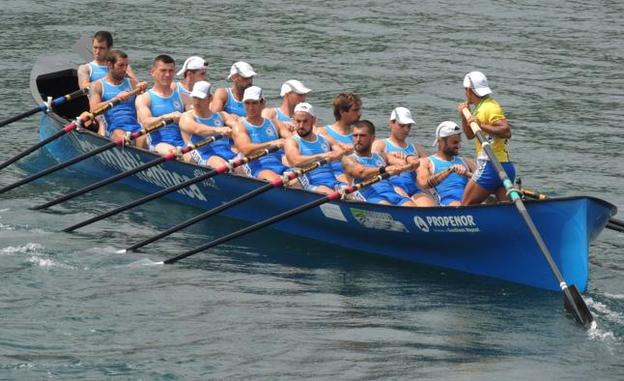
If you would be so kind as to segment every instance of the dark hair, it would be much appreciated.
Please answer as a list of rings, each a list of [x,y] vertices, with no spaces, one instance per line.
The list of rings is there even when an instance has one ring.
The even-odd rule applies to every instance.
[[[98,41],[102,41],[106,43],[107,47],[110,48],[113,46],[113,38],[111,33],[107,31],[99,31],[94,34],[93,39]]]
[[[375,127],[373,123],[368,120],[359,120],[352,124],[353,129],[354,128],[366,128],[368,133],[371,135],[375,135]]]
[[[157,62],[161,62],[165,64],[175,64],[175,60],[170,56],[166,54],[161,54],[156,57],[153,62],[153,65],[156,65]]]
[[[124,58],[128,58],[127,54],[124,52],[120,50],[111,50],[108,54],[105,60],[112,65],[116,65],[115,64],[119,59]]]
[[[340,120],[342,112],[348,111],[353,105],[361,106],[362,102],[359,96],[353,93],[348,92],[346,93],[340,93],[333,99],[332,103],[333,113],[336,121]]]

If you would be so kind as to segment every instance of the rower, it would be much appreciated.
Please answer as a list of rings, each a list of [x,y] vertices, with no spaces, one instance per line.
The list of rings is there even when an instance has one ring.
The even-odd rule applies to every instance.
[[[185,105],[185,109],[189,109],[192,104],[191,93],[193,89],[193,85],[198,81],[204,81],[206,76],[207,69],[206,71],[207,64],[205,60],[198,56],[191,56],[185,60],[182,68],[176,74],[177,76],[181,76],[183,80],[174,82],[172,86],[176,87],[182,98]]]
[[[108,67],[106,62],[106,58],[113,46],[113,38],[111,33],[107,31],[99,31],[94,34],[92,41],[92,49],[93,61],[79,66],[77,73],[78,79],[78,84],[80,89],[88,87],[90,83],[104,77],[108,71]],[[136,80],[136,77],[129,65],[127,71],[127,75]]]
[[[412,117],[410,110],[404,107],[397,107],[391,113],[389,121],[390,135],[387,139],[376,139],[372,147],[372,152],[378,153],[383,152],[390,156],[395,156],[401,159],[411,161],[419,161],[419,157],[426,158],[427,154],[424,148],[420,145],[415,145],[406,141],[412,127],[415,123]],[[418,206],[436,206],[434,199],[428,193],[423,191],[417,184],[416,171],[406,171],[389,179],[398,194],[411,199]]]
[[[244,91],[253,85],[253,78],[256,74],[251,65],[243,61],[239,61],[232,64],[227,80],[231,82],[231,87],[227,88],[220,88],[215,91],[214,98],[210,108],[214,112],[218,112],[222,111],[239,116],[246,116],[246,109],[243,102]]]
[[[408,162],[395,156],[389,155],[383,152],[377,153],[371,153],[372,144],[375,139],[375,127],[369,120],[361,120],[353,123],[353,147],[355,152],[350,155],[343,157],[342,164],[344,173],[349,178],[350,182],[358,183],[374,176],[388,172],[389,173],[395,175],[405,170],[417,170],[420,161],[414,161]],[[402,196],[395,192],[394,187],[388,180],[382,180],[368,187],[362,189],[359,193],[367,202],[390,205],[397,205],[415,207],[416,205],[410,198]]]
[[[226,165],[228,160],[233,159],[237,154],[232,149],[232,142],[229,136],[231,135],[231,127],[237,123],[235,118],[224,112],[213,113],[209,106],[212,99],[211,91],[212,87],[210,83],[206,81],[198,81],[194,85],[190,96],[192,100],[192,108],[182,114],[179,123],[180,128],[184,142],[192,144],[197,143],[212,135],[220,134],[228,136],[195,150],[185,156],[185,160],[194,162],[201,165],[205,165],[215,168]]]
[[[303,85],[300,81],[292,79],[283,83],[281,87],[280,95],[283,99],[279,107],[269,108],[265,108],[263,111],[262,116],[269,119],[276,119],[280,121],[291,123],[293,122],[293,115],[295,106],[300,103],[305,102],[306,96],[311,90]]]
[[[167,118],[173,119],[175,123],[170,124],[149,134],[147,140],[149,149],[161,155],[166,155],[185,145],[179,127],[177,123],[184,109],[184,105],[178,90],[171,87],[175,71],[175,61],[171,56],[164,54],[155,57],[151,70],[151,74],[154,80],[153,87],[136,98],[136,105],[138,120],[144,126],[155,124],[160,122]]]
[[[426,159],[422,160],[418,170],[418,183],[424,189],[432,189],[437,197],[438,201],[441,206],[459,206],[463,197],[468,178],[476,170],[477,166],[473,160],[459,156],[462,129],[453,121],[446,121],[439,124],[436,130],[433,146],[437,146],[437,151]]]
[[[501,164],[509,179],[513,182],[515,177],[515,168],[510,158],[507,146],[508,140],[511,136],[511,129],[500,104],[491,96],[492,92],[489,86],[486,76],[482,72],[474,71],[465,75],[463,82],[467,101],[457,104],[462,120],[462,125],[467,138],[472,140],[475,136],[469,125],[473,121],[479,125],[490,145],[497,159]],[[491,194],[495,194],[499,202],[507,200],[506,191],[494,166],[490,161],[479,140],[475,138],[475,144],[478,168],[468,183],[462,201],[462,205],[480,204]],[[466,120],[463,115],[462,110],[474,104],[471,120]]]
[[[316,134],[313,130],[316,122],[316,118],[313,107],[308,103],[299,103],[294,108],[293,121],[297,134],[287,139],[284,147],[285,155],[289,164],[295,167],[302,168],[319,160],[338,161],[346,152],[337,143],[331,144],[329,140],[323,136]],[[326,194],[330,194],[338,187],[345,184],[339,181],[336,177],[330,165],[327,164],[298,178],[304,189]]]
[[[326,137],[330,137],[343,146],[343,149],[347,150],[352,149],[353,142],[351,125],[360,119],[362,102],[359,96],[353,93],[347,92],[336,95],[332,102],[332,108],[335,119],[335,123],[318,128],[318,133]],[[343,174],[343,169],[341,163],[337,162],[332,162],[332,168],[340,180],[346,182],[347,178]]]
[[[284,123],[267,119],[261,116],[265,103],[261,87],[251,86],[245,90],[242,98],[247,116],[239,119],[238,123],[233,127],[232,136],[236,149],[242,154],[247,156],[260,150],[276,146],[283,148],[285,139],[292,135],[288,126]],[[246,165],[246,171],[251,176],[270,181],[275,180],[288,169],[282,162],[283,151],[279,150],[263,157]]]
[[[128,58],[127,54],[120,50],[111,50],[106,58],[108,70],[107,74],[102,78],[93,82],[89,90],[89,95],[90,111],[94,111],[115,98],[122,100],[119,104],[109,110],[104,114],[106,125],[100,123],[100,129],[99,134],[109,136],[113,139],[123,138],[128,133],[139,131],[142,126],[138,123],[135,102],[135,96],[130,97],[129,92],[137,88],[147,89],[147,82],[142,82],[138,83],[134,78],[127,77],[126,73],[128,65]],[[146,148],[146,139],[144,135],[134,140],[137,147]]]

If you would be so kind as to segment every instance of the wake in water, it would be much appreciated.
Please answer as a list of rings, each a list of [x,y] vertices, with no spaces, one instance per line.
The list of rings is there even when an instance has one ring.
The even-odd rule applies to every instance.
[[[605,322],[614,323],[618,326],[624,325],[624,315],[619,312],[611,310],[608,306],[587,296],[586,302],[596,316],[597,320],[604,320]],[[609,340],[620,341],[622,340],[615,336],[613,332],[605,328],[603,323],[600,327],[595,320],[588,332],[589,337],[594,340],[605,341]]]
[[[144,258],[137,261],[131,263],[127,265],[127,267],[132,268],[138,268],[150,266],[157,266],[165,264],[161,261],[156,262],[151,260],[147,258]]]

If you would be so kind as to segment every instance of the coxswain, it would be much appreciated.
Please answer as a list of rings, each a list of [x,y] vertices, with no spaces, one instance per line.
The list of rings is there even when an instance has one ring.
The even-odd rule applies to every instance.
[[[472,122],[476,122],[479,126],[498,160],[501,164],[509,179],[513,182],[515,178],[515,167],[511,161],[507,145],[512,133],[510,126],[501,106],[492,96],[492,91],[489,86],[486,76],[482,72],[474,71],[465,75],[463,82],[466,98],[466,102],[458,103],[458,110],[461,116],[463,130],[469,140],[474,139],[475,135],[469,125]],[[462,205],[480,204],[491,194],[495,194],[499,202],[507,199],[505,189],[494,166],[490,161],[479,140],[475,139],[477,163],[477,168],[466,187],[462,201]],[[470,120],[465,119],[462,112],[465,108],[472,107],[472,116]]]

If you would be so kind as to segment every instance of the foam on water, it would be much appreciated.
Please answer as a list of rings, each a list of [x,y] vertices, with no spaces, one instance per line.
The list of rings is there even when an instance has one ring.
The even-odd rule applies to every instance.
[[[9,246],[1,249],[0,254],[10,255],[24,253],[35,252],[40,251],[45,247],[40,244],[36,243],[29,243],[19,246]]]
[[[624,324],[624,315],[621,313],[612,310],[607,306],[603,303],[594,300],[589,296],[586,301],[590,307],[591,307],[603,317],[612,322],[620,324]]]
[[[137,268],[149,266],[155,266],[162,265],[165,263],[161,261],[156,262],[151,260],[147,258],[144,258],[137,261],[131,263],[127,265],[127,267],[132,268]]]
[[[28,258],[28,262],[36,266],[44,268],[50,268],[54,267],[68,269],[73,269],[76,267],[57,262],[49,258],[42,257],[40,256],[34,255]]]

